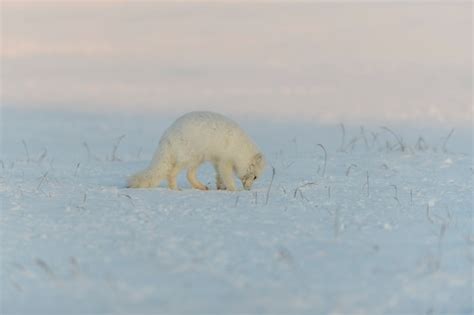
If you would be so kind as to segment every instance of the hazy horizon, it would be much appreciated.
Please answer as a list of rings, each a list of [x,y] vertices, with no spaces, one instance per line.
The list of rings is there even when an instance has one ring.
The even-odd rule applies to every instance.
[[[270,119],[314,120],[328,123],[341,122],[428,122],[465,125],[472,124],[472,3],[437,4],[429,3],[238,3],[137,3],[108,1],[78,3],[2,2],[2,80],[1,105],[15,108],[56,109],[91,112],[120,112],[176,114],[193,110],[213,110],[228,114]]]

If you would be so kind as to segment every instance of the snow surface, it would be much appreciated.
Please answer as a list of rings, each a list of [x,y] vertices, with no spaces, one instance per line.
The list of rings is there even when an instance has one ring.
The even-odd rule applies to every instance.
[[[387,126],[403,139],[403,150],[389,131],[378,126],[347,126],[343,146],[341,126],[301,125],[238,120],[262,148],[270,165],[251,192],[193,191],[182,174],[178,180],[183,191],[170,191],[163,185],[155,189],[125,189],[125,177],[148,165],[163,130],[172,122],[172,118],[104,116],[66,113],[24,112],[4,109],[2,113],[2,150],[0,159],[1,237],[1,314],[100,314],[107,313],[138,314],[228,314],[232,313],[329,314],[473,314],[473,294],[474,239],[472,211],[473,169],[471,133],[457,130],[447,139],[451,128]],[[201,180],[215,187],[213,169],[208,164],[199,171]],[[276,169],[273,183],[271,165]]]

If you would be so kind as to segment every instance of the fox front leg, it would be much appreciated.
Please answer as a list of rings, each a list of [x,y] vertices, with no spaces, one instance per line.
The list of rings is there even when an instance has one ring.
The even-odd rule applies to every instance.
[[[222,162],[222,161],[218,163],[217,170],[217,176],[221,178],[219,179],[217,183],[219,190],[219,184],[223,184],[227,190],[231,191],[235,191],[236,189],[235,183],[233,177],[233,168],[231,163],[229,162]]]

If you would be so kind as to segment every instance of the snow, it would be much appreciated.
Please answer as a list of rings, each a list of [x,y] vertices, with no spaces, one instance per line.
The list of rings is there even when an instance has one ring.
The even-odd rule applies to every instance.
[[[257,122],[235,117],[262,148],[270,165],[251,191],[228,192],[191,190],[183,173],[178,180],[183,191],[170,191],[163,185],[154,189],[125,189],[125,177],[148,165],[162,132],[172,121],[172,117],[153,117],[18,111],[2,109],[2,150],[0,159],[1,231],[1,314],[97,314],[101,313],[222,314],[230,313],[337,314],[473,314],[472,274],[474,265],[472,136],[470,130],[456,129],[449,141],[445,141],[451,127],[387,126],[403,140],[405,147],[402,151],[395,137],[378,126],[347,126],[343,146],[340,125]],[[215,188],[213,168],[206,164],[198,173],[201,180]],[[415,146],[421,135],[427,146]],[[272,166],[276,172],[272,182]]]

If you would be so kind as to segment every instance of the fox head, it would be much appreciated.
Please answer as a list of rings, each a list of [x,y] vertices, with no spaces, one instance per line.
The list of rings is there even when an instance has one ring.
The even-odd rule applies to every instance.
[[[265,160],[262,154],[258,153],[252,157],[246,171],[240,178],[242,182],[244,189],[249,190],[250,190],[255,180],[259,178],[265,167]]]

